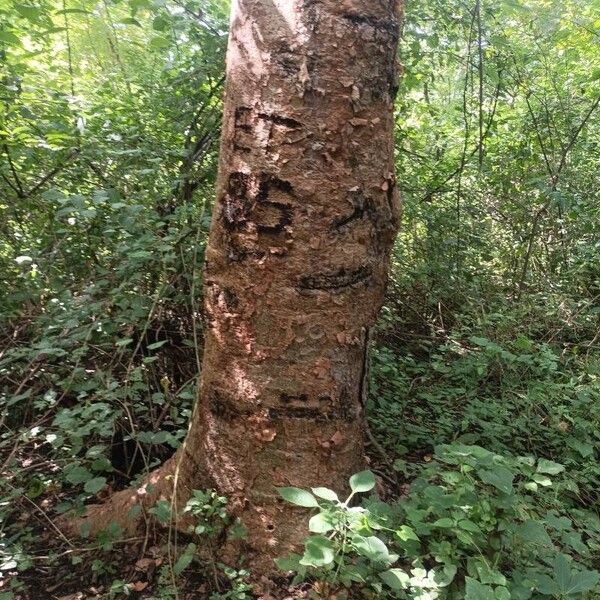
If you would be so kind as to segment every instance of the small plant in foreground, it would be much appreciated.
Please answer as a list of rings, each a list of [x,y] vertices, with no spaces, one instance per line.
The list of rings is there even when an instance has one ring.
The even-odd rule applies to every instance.
[[[304,555],[293,555],[276,561],[280,569],[296,573],[294,583],[312,580],[321,596],[357,587],[364,597],[393,598],[417,600],[450,599],[463,600],[524,600],[539,598],[596,598],[599,591],[600,572],[585,567],[592,563],[591,540],[575,527],[571,519],[546,508],[546,493],[553,483],[550,477],[559,475],[564,469],[562,465],[543,459],[497,455],[480,447],[456,444],[437,447],[433,461],[424,467],[407,495],[392,505],[370,497],[359,506],[351,506],[356,494],[369,492],[375,487],[375,477],[368,470],[350,478],[351,495],[342,502],[332,490],[314,487],[311,492],[295,488],[281,488],[278,493],[292,504],[318,510],[309,520],[311,536],[306,539]]]

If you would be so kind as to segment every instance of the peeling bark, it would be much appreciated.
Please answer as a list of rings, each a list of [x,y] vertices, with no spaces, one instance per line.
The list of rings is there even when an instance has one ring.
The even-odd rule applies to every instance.
[[[273,557],[285,555],[306,535],[303,516],[277,498],[276,487],[324,485],[342,492],[350,475],[364,467],[364,379],[369,332],[384,297],[389,256],[400,218],[393,163],[393,105],[399,71],[396,60],[400,12],[399,0],[235,0],[233,4],[216,208],[206,254],[205,279],[206,340],[199,400],[184,447],[154,476],[154,491],[140,495],[127,491],[111,502],[122,517],[130,503],[147,504],[176,493],[175,507],[183,505],[192,488],[214,488],[229,497],[233,513],[241,518],[249,533],[243,549],[257,573],[270,573]],[[108,510],[94,509],[92,518],[105,524],[111,503]]]

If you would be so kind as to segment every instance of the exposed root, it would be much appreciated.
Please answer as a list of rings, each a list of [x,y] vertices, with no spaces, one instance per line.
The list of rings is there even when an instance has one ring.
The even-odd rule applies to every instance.
[[[181,457],[182,453],[178,452],[164,464],[149,474],[139,486],[131,487],[113,494],[102,504],[87,505],[84,516],[69,514],[61,516],[57,521],[57,527],[67,535],[72,537],[85,536],[94,536],[111,526],[116,525],[121,529],[123,534],[130,536],[137,534],[140,530],[152,517],[149,510],[162,500],[170,503],[174,526],[183,530],[187,524],[180,514],[190,496],[192,487],[189,469],[183,467]]]

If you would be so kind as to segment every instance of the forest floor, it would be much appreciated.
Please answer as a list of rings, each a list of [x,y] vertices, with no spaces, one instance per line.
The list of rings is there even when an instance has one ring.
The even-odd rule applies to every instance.
[[[14,600],[100,600],[131,597],[141,600],[195,600],[208,598],[242,600],[254,597],[270,600],[277,598],[296,600],[313,597],[314,590],[311,584],[290,585],[290,577],[282,576],[273,590],[273,582],[268,582],[271,592],[255,594],[247,583],[243,569],[227,574],[218,566],[218,553],[214,557],[213,564],[198,563],[182,572],[174,574],[172,569],[193,538],[157,525],[155,520],[148,520],[145,529],[137,537],[126,539],[113,539],[108,535],[95,540],[67,538],[53,521],[57,504],[75,500],[66,492],[57,488],[48,490],[33,500],[24,494],[19,501],[18,516],[14,524],[27,535],[20,540],[24,545],[28,543],[37,550],[28,568],[18,576],[18,585],[14,588]],[[12,459],[19,469],[28,470],[32,481],[46,479],[57,467],[34,445],[20,447]],[[381,454],[382,447],[377,440],[367,445],[373,456],[367,456],[368,467],[380,475],[378,493],[391,500],[405,489],[388,474],[389,468]],[[0,596],[10,585],[12,578],[8,569],[8,577],[0,580]],[[109,486],[95,497],[95,502],[107,498],[113,490]]]
[[[528,539],[507,543],[497,559],[505,574],[515,573],[543,548],[541,569],[551,569],[557,551],[577,564],[576,571],[594,585],[600,565],[600,470],[597,459],[600,440],[600,356],[595,340],[597,331],[595,313],[576,330],[557,330],[554,324],[543,334],[538,320],[534,336],[523,328],[520,315],[503,314],[503,321],[519,324],[502,329],[494,322],[456,328],[436,338],[413,329],[408,336],[395,319],[380,323],[370,365],[368,465],[378,478],[377,493],[393,511],[401,510],[409,531],[419,531],[420,545],[404,548],[413,561],[434,565],[441,546],[449,549],[461,582],[482,553],[499,552],[484,534],[474,552],[459,532],[431,530],[431,523],[447,520],[445,508],[411,484],[424,476],[429,483],[442,481],[449,490],[466,486],[482,495],[476,507],[478,524],[500,523],[496,535],[508,524],[524,525]],[[0,600],[119,600],[127,597],[151,600],[248,600],[255,597],[243,563],[232,569],[220,564],[217,552],[210,561],[197,559],[194,549],[211,545],[210,538],[177,534],[149,520],[139,537],[122,540],[119,531],[106,531],[94,539],[67,539],[54,522],[59,514],[87,503],[97,503],[128,484],[131,478],[166,459],[183,435],[193,392],[194,364],[184,362],[177,340],[162,344],[151,337],[141,345],[142,362],[153,358],[137,397],[135,373],[129,373],[127,409],[136,415],[139,434],[134,445],[127,435],[116,435],[122,425],[112,413],[124,403],[111,382],[81,378],[60,403],[45,389],[48,380],[25,374],[35,392],[29,398],[26,384],[13,398],[27,395],[7,422],[9,431],[0,448]],[[349,592],[343,587],[325,592],[316,573],[295,587],[284,573],[276,589],[262,598],[315,598],[382,597],[371,584]],[[487,460],[491,456],[500,470],[492,477],[476,463],[454,467],[447,457],[447,448]],[[65,367],[60,359],[45,366],[55,374]],[[473,486],[470,470],[487,478]],[[136,447],[143,448],[143,462],[136,458]],[[505,575],[498,571],[493,581],[505,581]],[[548,574],[540,570],[540,587]],[[157,409],[169,418],[156,418]]]

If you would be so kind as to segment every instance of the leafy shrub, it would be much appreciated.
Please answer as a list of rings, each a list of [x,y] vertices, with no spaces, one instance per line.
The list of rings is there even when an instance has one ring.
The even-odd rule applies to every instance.
[[[353,476],[349,482],[353,493],[343,502],[331,489],[315,488],[310,492],[294,488],[282,488],[279,493],[292,504],[318,509],[309,522],[311,536],[306,539],[304,555],[293,555],[277,561],[278,567],[296,573],[295,583],[309,579],[317,583],[317,589],[332,591],[358,586],[366,596],[425,600],[439,598],[491,599],[570,598],[592,598],[592,593],[599,593],[600,572],[591,569],[592,551],[600,539],[600,531],[594,526],[582,526],[547,506],[549,492],[553,487],[552,477],[562,474],[565,467],[549,460],[496,454],[477,446],[453,444],[436,447],[433,461],[422,468],[406,496],[391,505],[370,497],[357,507],[351,504],[356,494],[371,491],[375,485],[374,475],[368,471]]]
[[[535,342],[522,335],[511,341],[498,342],[473,334],[468,330],[456,334],[424,359],[409,353],[402,356],[386,347],[373,349],[369,421],[393,455],[401,457],[397,462],[398,471],[412,474],[415,455],[420,459],[431,453],[433,446],[457,440],[469,444],[477,444],[499,453],[530,454],[554,460],[566,466],[569,473],[563,491],[572,506],[592,506],[597,502],[600,488],[600,468],[597,461],[597,448],[600,438],[600,388],[598,384],[598,364],[593,357],[584,360],[575,355],[561,357],[548,344]]]

